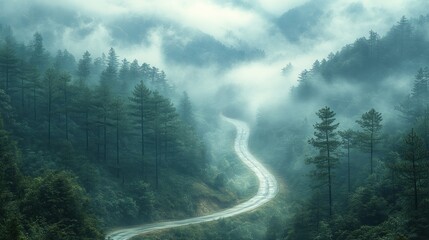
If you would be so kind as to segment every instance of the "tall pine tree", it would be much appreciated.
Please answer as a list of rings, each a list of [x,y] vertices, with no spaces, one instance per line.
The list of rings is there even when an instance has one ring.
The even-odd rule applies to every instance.
[[[317,181],[320,181],[328,185],[329,211],[329,216],[332,216],[332,180],[333,170],[335,167],[338,160],[336,153],[337,148],[340,146],[340,142],[337,139],[337,134],[336,130],[340,123],[335,123],[335,113],[330,108],[326,106],[318,111],[316,115],[322,120],[314,125],[315,130],[314,135],[315,137],[308,140],[308,143],[314,147],[319,151],[318,155],[308,158],[307,161],[308,164],[313,164],[315,168],[313,175]]]

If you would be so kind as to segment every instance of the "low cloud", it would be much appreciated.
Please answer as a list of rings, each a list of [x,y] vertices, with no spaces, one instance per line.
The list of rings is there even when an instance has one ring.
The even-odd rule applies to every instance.
[[[241,89],[240,97],[253,108],[280,100],[296,82],[298,74],[305,68],[310,68],[313,62],[341,49],[345,45],[353,42],[356,38],[367,35],[370,29],[384,35],[402,16],[415,17],[428,12],[429,2],[418,0],[393,0],[388,2],[367,0],[358,1],[350,0],[333,0],[321,1],[243,0],[239,1],[223,0],[187,0],[177,1],[161,0],[157,1],[141,0],[118,1],[108,0],[95,0],[91,1],[71,0],[58,1],[40,0],[31,1],[17,0],[0,2],[0,21],[13,27],[16,37],[28,43],[35,31],[41,32],[46,40],[48,49],[52,51],[66,48],[78,58],[88,49],[95,58],[113,46],[121,58],[138,59],[140,63],[147,62],[165,70],[170,80],[174,81],[175,85],[190,92],[191,97],[204,99],[215,95],[219,88],[226,84],[233,84]],[[230,68],[222,68],[219,64],[212,62],[202,66],[192,65],[184,66],[172,61],[165,48],[166,41],[192,41],[194,36],[207,35],[228,48],[246,51],[250,49],[264,51],[263,57],[232,62]],[[296,41],[290,41],[284,34],[278,24],[278,20],[283,14],[296,7],[304,8],[312,4],[321,12]],[[293,66],[293,71],[286,76],[280,70],[290,62]],[[288,19],[292,25],[295,18],[292,14]],[[220,57],[218,61],[226,61]]]

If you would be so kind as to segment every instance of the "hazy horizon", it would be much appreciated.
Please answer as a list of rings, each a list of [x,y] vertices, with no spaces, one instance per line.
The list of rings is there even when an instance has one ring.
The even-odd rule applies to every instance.
[[[282,1],[278,0],[262,1],[189,0],[185,1],[70,1],[53,2],[45,0],[37,0],[30,3],[23,1],[5,1],[1,3],[0,21],[12,27],[17,38],[29,44],[36,30],[43,35],[47,48],[53,55],[57,49],[66,49],[80,59],[84,51],[88,50],[94,58],[108,52],[110,47],[114,47],[120,59],[126,58],[130,61],[137,59],[141,63],[145,62],[163,69],[169,78],[180,90],[187,90],[194,99],[213,97],[218,89],[225,84],[237,86],[241,93],[238,99],[248,102],[254,112],[258,106],[278,102],[280,96],[287,95],[291,87],[295,85],[300,72],[311,67],[314,60],[325,58],[331,52],[339,51],[344,45],[352,43],[357,38],[368,35],[370,29],[383,35],[403,16],[417,16],[425,13],[429,3],[415,0],[411,1],[400,0],[385,2],[341,0],[321,1]],[[285,75],[280,70],[291,62],[293,69]],[[227,51],[224,55],[218,51]]]

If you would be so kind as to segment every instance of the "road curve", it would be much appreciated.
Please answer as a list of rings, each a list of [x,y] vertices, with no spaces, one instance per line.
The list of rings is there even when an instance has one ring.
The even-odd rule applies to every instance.
[[[249,129],[248,125],[241,121],[222,116],[223,119],[231,123],[235,126],[237,131],[234,145],[235,151],[241,160],[257,177],[259,181],[259,187],[257,193],[250,199],[240,204],[228,209],[208,215],[186,219],[146,224],[134,227],[119,229],[108,233],[106,239],[113,240],[126,240],[138,235],[158,230],[166,229],[200,223],[208,222],[230,217],[254,210],[266,203],[275,197],[278,191],[278,186],[274,176],[250,153],[248,149]]]

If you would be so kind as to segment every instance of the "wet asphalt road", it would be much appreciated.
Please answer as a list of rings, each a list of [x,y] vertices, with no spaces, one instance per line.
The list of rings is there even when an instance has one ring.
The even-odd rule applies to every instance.
[[[274,177],[248,150],[249,128],[246,123],[238,120],[227,118],[222,116],[223,119],[231,123],[235,126],[237,131],[234,146],[235,152],[243,163],[257,176],[259,183],[259,187],[257,193],[253,197],[246,201],[231,208],[227,209],[208,215],[186,219],[146,224],[127,228],[117,229],[108,233],[106,239],[113,240],[124,240],[129,239],[135,236],[154,231],[195,224],[213,221],[238,215],[247,212],[249,212],[263,205],[275,197],[278,191],[278,184]]]

